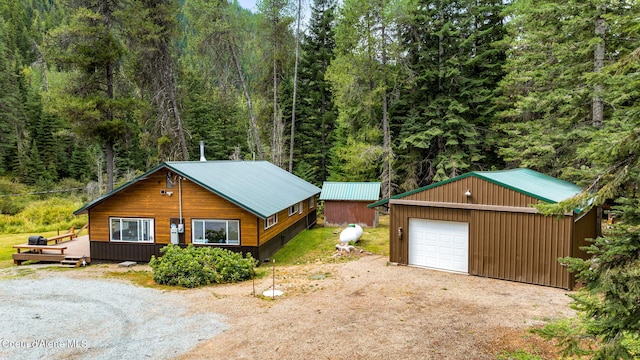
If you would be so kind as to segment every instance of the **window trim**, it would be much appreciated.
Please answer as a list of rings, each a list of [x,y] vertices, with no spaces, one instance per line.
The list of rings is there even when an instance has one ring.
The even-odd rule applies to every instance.
[[[313,209],[315,206],[315,199],[313,196],[309,198],[309,209]]]
[[[270,216],[264,220],[264,228],[265,230],[270,228],[274,226],[278,223],[278,214],[275,214]],[[272,221],[271,225],[270,222],[270,221]],[[271,219],[273,220],[270,220]]]
[[[192,244],[197,245],[220,246],[239,246],[241,243],[241,228],[239,219],[230,219],[208,218],[192,218],[191,221],[191,240]],[[195,236],[196,222],[202,222],[204,227],[207,221],[226,222],[225,230],[227,238],[225,243],[212,243],[204,242],[207,239],[196,239]],[[229,222],[237,222],[238,236],[237,243],[233,243],[229,242]],[[201,240],[202,242],[196,242],[196,240]]]
[[[291,216],[296,215],[294,214],[298,213],[299,205],[299,203],[297,203],[290,206],[288,211],[288,215]]]
[[[126,243],[155,243],[155,218],[129,217],[118,217],[114,216],[109,218],[109,242]],[[113,220],[118,220],[120,223],[120,229],[122,229],[122,220],[133,221],[138,221],[138,226],[140,223],[149,222],[149,230],[148,239],[144,241],[144,239],[136,241],[117,239],[114,238],[113,225]],[[140,233],[137,237],[139,238]],[[139,229],[143,227],[139,227]]]

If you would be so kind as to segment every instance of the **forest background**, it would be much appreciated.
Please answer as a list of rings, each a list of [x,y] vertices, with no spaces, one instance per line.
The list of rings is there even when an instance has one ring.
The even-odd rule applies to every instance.
[[[206,159],[265,159],[319,186],[324,181],[381,181],[383,198],[470,171],[526,167],[584,186],[584,194],[548,211],[553,212],[604,204],[613,205],[622,221],[590,247],[591,259],[563,259],[585,286],[572,295],[574,308],[583,314],[572,323],[545,328],[545,336],[559,339],[567,354],[592,355],[594,359],[640,358],[640,195],[638,191],[640,142],[640,7],[637,0],[317,0],[258,0],[255,13],[226,0],[0,0],[0,233],[54,230],[77,224],[71,211],[166,160],[199,160],[199,142],[204,140]],[[300,26],[303,10],[308,22]]]
[[[324,181],[382,181],[383,198],[470,171],[526,167],[597,190],[606,190],[599,199],[634,195],[637,161],[640,34],[638,1],[424,0],[314,0],[312,4],[294,0],[259,0],[256,13],[241,8],[237,2],[194,0],[0,0],[0,195],[0,213],[15,214],[24,207],[10,195],[26,191],[37,192],[77,190],[91,200],[166,160],[199,160],[199,142],[204,140],[206,159],[266,159],[319,186]],[[301,12],[309,17],[304,27],[300,25]]]

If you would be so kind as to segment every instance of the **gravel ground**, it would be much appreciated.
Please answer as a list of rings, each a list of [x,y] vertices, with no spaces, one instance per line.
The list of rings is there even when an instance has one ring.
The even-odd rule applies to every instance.
[[[226,328],[217,314],[208,312],[190,313],[181,295],[116,282],[92,279],[73,279],[52,272],[50,278],[36,279],[19,279],[0,282],[0,318],[4,320],[0,330],[0,358],[5,359],[169,359],[187,351],[199,343],[216,335]]]
[[[175,358],[184,360],[201,359],[332,359],[494,359],[503,351],[527,350],[545,359],[558,359],[554,346],[527,332],[531,327],[544,324],[553,319],[575,316],[565,290],[404,266],[389,266],[385,257],[374,255],[343,263],[319,263],[294,266],[275,266],[275,287],[285,295],[272,299],[260,295],[273,284],[272,268],[268,267],[267,276],[256,280],[255,287],[252,281],[177,291],[163,291],[133,286],[126,282],[113,280],[112,272],[147,271],[150,267],[142,265],[127,270],[113,265],[92,265],[86,268],[61,272],[44,269],[12,268],[4,277],[22,278],[0,281],[0,316],[6,321],[0,328],[0,337],[3,341],[18,342],[18,348],[0,344],[0,358],[54,358],[140,359]],[[67,342],[77,340],[77,347],[65,348],[38,344],[34,349],[27,346],[36,340]]]

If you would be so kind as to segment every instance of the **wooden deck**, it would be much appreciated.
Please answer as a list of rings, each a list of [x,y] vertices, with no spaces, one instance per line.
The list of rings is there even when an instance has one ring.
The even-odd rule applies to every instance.
[[[77,265],[81,263],[83,258],[86,263],[90,263],[91,259],[90,254],[89,238],[87,234],[67,241],[61,242],[51,245],[44,246],[24,245],[16,245],[17,253],[13,254],[14,264],[19,265],[26,261],[48,262],[65,264],[69,265],[73,264]]]

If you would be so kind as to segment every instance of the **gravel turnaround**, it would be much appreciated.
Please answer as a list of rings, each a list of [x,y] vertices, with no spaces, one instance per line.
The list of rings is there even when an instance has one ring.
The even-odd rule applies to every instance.
[[[0,359],[168,359],[181,355],[204,341],[212,338],[228,328],[221,321],[221,316],[205,311],[189,312],[199,304],[189,304],[185,297],[177,293],[139,287],[120,282],[88,279],[73,279],[58,274],[46,279],[20,279],[0,281]]]

